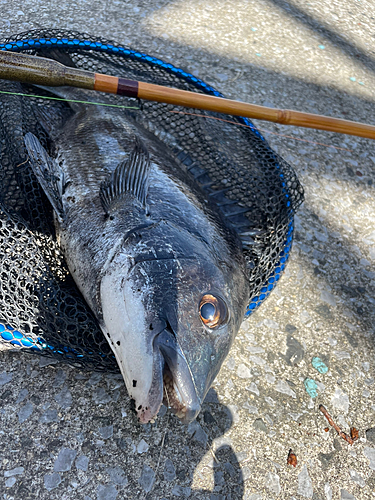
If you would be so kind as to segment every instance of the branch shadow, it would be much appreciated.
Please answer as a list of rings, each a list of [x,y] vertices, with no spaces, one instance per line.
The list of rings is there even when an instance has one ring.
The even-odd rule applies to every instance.
[[[375,71],[375,57],[370,57],[358,46],[346,40],[337,32],[322,23],[297,6],[283,0],[268,0],[279,8],[283,10],[290,16],[294,17],[296,20],[312,29],[316,32],[320,34],[339,48],[346,54],[355,58],[372,71]]]

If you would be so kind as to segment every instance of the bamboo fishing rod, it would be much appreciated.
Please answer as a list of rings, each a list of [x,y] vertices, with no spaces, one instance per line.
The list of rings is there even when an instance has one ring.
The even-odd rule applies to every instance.
[[[52,86],[70,86],[142,99],[232,115],[274,122],[286,125],[291,125],[328,131],[368,138],[375,139],[375,126],[361,123],[314,114],[285,109],[276,109],[208,95],[112,76],[69,67],[51,59],[28,55],[5,51],[0,51],[0,79],[13,80],[39,85]]]

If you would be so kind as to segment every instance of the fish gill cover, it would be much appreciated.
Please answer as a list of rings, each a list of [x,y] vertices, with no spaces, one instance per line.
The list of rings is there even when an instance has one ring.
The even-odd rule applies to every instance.
[[[69,272],[55,237],[52,209],[30,167],[24,143],[25,133],[32,132],[47,149],[50,140],[38,119],[37,106],[52,106],[55,113],[70,113],[67,103],[16,94],[50,95],[43,90],[27,85],[0,80],[0,90],[13,94],[0,93],[0,349],[24,349],[97,370],[118,371],[116,360],[93,315],[77,288]],[[208,111],[184,110],[177,106],[143,101],[140,110],[133,112],[134,118],[166,144],[190,172],[241,237],[248,268],[250,293],[246,317],[268,296],[280,278],[291,248],[293,233],[293,214],[303,200],[303,190],[291,166],[274,152],[252,123],[245,118],[229,117],[230,122],[214,119],[226,117]],[[158,59],[130,48],[80,33],[57,30],[35,30],[0,41],[0,50],[23,52],[53,58],[56,50],[67,53],[76,66],[83,69],[212,95],[221,96],[219,92],[192,75]],[[136,106],[141,103],[124,97],[96,95],[92,100],[125,106]]]

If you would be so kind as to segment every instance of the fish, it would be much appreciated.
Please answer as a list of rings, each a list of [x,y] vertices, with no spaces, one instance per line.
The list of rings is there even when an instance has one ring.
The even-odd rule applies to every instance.
[[[163,402],[186,424],[195,419],[209,390],[225,359],[243,320],[250,294],[248,270],[240,237],[194,177],[166,144],[136,120],[129,111],[105,107],[70,103],[70,111],[64,119],[46,107],[38,108],[38,117],[49,138],[48,148],[31,132],[25,133],[24,140],[30,166],[53,209],[56,237],[74,281],[94,315],[115,356],[129,395],[134,401],[139,422],[145,424],[155,419]],[[64,89],[48,91],[65,98],[88,100],[87,93]]]

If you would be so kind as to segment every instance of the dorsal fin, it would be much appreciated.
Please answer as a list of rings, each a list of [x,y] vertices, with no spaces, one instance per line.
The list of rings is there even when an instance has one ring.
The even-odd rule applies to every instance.
[[[36,137],[32,133],[28,132],[24,138],[25,145],[28,152],[30,163],[33,171],[44,191],[55,211],[60,222],[64,220],[65,215],[62,202],[62,194],[65,182],[64,175],[56,161],[49,156],[47,152]]]
[[[112,205],[121,197],[131,195],[137,198],[142,205],[146,208],[146,199],[148,190],[150,166],[151,165],[148,151],[140,140],[136,138],[135,147],[128,159],[120,163],[112,173],[108,181],[101,183],[100,196],[104,210],[108,216]]]

